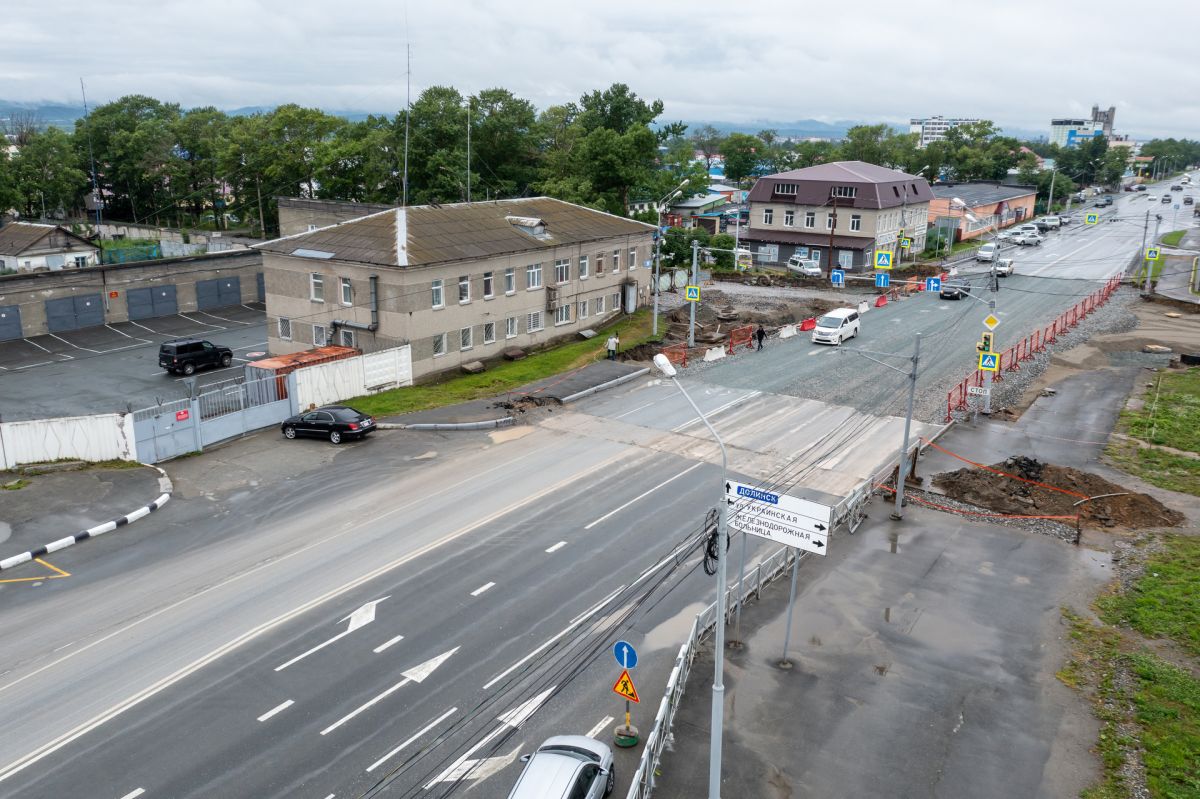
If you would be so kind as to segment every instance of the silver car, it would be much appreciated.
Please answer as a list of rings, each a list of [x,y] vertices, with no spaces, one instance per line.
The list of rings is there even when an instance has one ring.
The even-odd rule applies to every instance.
[[[534,753],[521,757],[526,764],[508,799],[599,799],[610,794],[616,785],[612,750],[605,744],[585,736],[568,735],[548,738]]]

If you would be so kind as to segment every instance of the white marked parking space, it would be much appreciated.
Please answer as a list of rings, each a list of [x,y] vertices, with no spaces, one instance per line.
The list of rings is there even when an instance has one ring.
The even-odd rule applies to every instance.
[[[201,320],[197,319],[180,312],[179,316],[192,322],[213,329],[222,330],[226,329],[225,327],[208,323]]]
[[[295,703],[293,700],[289,699],[273,708],[265,713],[257,717],[258,722],[264,722],[286,709]]]
[[[607,716],[586,733],[586,737],[592,738],[596,738],[596,736],[610,724],[614,722],[615,718],[611,716]]]
[[[381,757],[367,768],[366,771],[370,772],[377,768],[391,758],[425,735],[431,730],[452,715],[458,711],[457,707],[453,707],[415,733],[409,738]]]
[[[471,596],[477,597],[489,590],[496,585],[494,582],[489,582],[471,592]]]

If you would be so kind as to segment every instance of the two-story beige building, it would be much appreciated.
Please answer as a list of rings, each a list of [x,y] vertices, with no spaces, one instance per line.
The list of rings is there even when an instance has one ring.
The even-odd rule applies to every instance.
[[[756,264],[784,264],[793,254],[818,261],[823,269],[836,268],[856,270],[873,269],[875,251],[890,251],[897,260],[901,255],[901,239],[910,239],[910,246],[903,254],[924,250],[929,206],[933,195],[926,179],[860,161],[847,161],[820,165],[761,177],[750,192],[750,223],[740,231],[740,240],[754,252]]]
[[[400,343],[410,343],[413,375],[417,378],[501,354],[506,347],[534,347],[602,324],[643,304],[650,294],[653,226],[546,197],[391,209],[258,245],[262,249],[269,352],[281,355],[331,343],[371,350]]]

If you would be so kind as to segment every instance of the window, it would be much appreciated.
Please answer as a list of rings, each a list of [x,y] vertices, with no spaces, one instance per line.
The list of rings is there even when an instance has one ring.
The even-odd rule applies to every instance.
[[[571,303],[566,303],[555,309],[555,325],[560,325],[568,323],[571,321],[570,315],[571,307]]]
[[[779,260],[779,244],[763,244],[758,246],[756,254],[756,260],[760,262],[771,263],[777,263]]]
[[[473,327],[465,327],[460,330],[460,350],[465,351],[472,349],[473,345]]]
[[[315,302],[324,302],[323,275],[313,272],[310,276],[310,299]]]
[[[773,209],[768,208],[763,210],[762,217],[763,224],[768,225],[773,224]]]
[[[599,316],[605,312],[605,296],[594,297],[593,304],[594,315]]]
[[[460,304],[466,303],[470,302],[470,281],[469,276],[460,276],[458,280],[458,300]]]
[[[447,341],[445,332],[432,337],[432,347],[433,357],[439,357],[446,354]]]
[[[555,261],[555,281],[560,284],[569,282],[570,278],[570,259],[560,259]]]
[[[579,279],[587,279],[589,276],[589,267],[588,256],[584,255],[579,257],[578,272]]]
[[[527,316],[527,324],[526,328],[528,333],[540,331],[543,329],[543,312],[539,310],[539,311],[530,312]]]
[[[612,253],[612,259],[613,263],[612,267],[612,271],[615,275],[620,269],[620,250],[614,250]]]
[[[515,281],[515,268],[507,268],[504,273],[505,287],[505,294],[512,294],[516,292]]]
[[[328,344],[326,328],[324,325],[320,325],[314,324],[312,328],[313,334],[313,342],[314,346],[322,347]]]
[[[435,309],[444,307],[443,279],[432,280],[431,307]]]
[[[88,257],[85,255],[81,256],[75,256],[74,258],[75,266],[78,268],[82,268],[88,266]]]
[[[292,336],[291,327],[291,320],[288,318],[280,317],[278,320],[278,326],[279,338],[283,340],[291,340]]]
[[[835,228],[836,215],[830,212],[827,216],[827,222],[826,229],[830,230]]]
[[[789,227],[794,226],[794,210],[785,210],[784,215],[784,226]]]
[[[483,330],[483,340],[484,344],[494,343],[496,340],[496,329],[495,322],[485,322]]]
[[[348,306],[353,305],[353,297],[352,284],[350,278],[341,278],[340,282],[341,290],[341,303]]]
[[[861,231],[861,222],[862,220],[861,215],[852,215],[850,221],[850,231]]]
[[[856,188],[849,186],[835,186],[831,188],[831,197],[844,198],[848,198],[852,199],[856,197]]]
[[[354,331],[347,329],[341,329],[341,345],[347,347],[355,347]]]
[[[893,190],[896,197],[898,198],[900,197],[900,193],[898,187],[894,186],[893,185]]]
[[[589,304],[587,300],[581,300],[578,302],[577,317],[580,321],[588,318],[588,308]]]
[[[637,248],[631,248],[628,253],[628,269],[633,270],[637,268],[638,265]]]
[[[506,318],[506,338],[512,338],[518,335],[518,318],[514,316]]]
[[[604,264],[604,253],[597,253],[596,258],[596,273],[598,276],[603,275],[605,271]]]
[[[618,312],[621,307],[621,294],[618,292],[612,294],[610,298],[610,312]]]
[[[526,285],[527,291],[542,287],[542,265],[538,263],[526,267]]]
[[[805,228],[815,228],[815,211],[807,211],[805,214]]]
[[[797,193],[797,184],[792,184],[780,183],[774,185],[774,194],[787,195],[795,196]]]
[[[483,276],[483,297],[488,300],[494,296],[494,272],[485,272]]]
[[[839,250],[838,255],[838,263],[840,268],[845,269],[851,268],[853,260],[853,254],[851,251]]]

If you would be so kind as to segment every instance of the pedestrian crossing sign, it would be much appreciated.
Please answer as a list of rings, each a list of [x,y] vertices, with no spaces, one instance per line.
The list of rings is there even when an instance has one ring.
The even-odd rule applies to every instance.
[[[700,302],[700,286],[690,285],[685,287],[685,300],[691,302]]]
[[[908,249],[912,247],[912,242],[911,238],[904,237],[900,239],[900,247],[904,249]]]
[[[628,669],[624,669],[622,673],[612,689],[617,694],[635,703],[641,703],[638,694],[630,676]]]
[[[1150,247],[1146,249],[1146,254],[1145,256],[1146,260],[1153,261],[1159,260],[1160,254],[1159,248],[1155,247]]]
[[[1098,213],[1087,213],[1085,216],[1085,223],[1089,225],[1093,225],[1098,223],[1099,215]]]
[[[875,268],[888,270],[892,269],[892,253],[889,251],[877,251],[875,254]]]
[[[979,352],[979,369],[984,371],[999,372],[999,355],[993,352]]]

